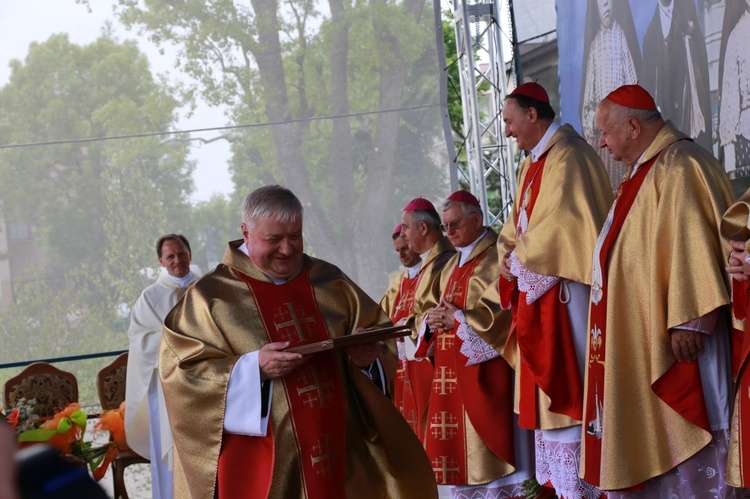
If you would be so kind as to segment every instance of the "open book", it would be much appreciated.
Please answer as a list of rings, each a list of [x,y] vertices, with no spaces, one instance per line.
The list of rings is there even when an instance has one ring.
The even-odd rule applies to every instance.
[[[373,343],[405,336],[411,333],[410,329],[406,326],[395,326],[384,328],[365,331],[360,333],[347,335],[299,346],[288,348],[284,351],[289,352],[300,353],[305,355],[337,348],[343,348],[363,344]]]

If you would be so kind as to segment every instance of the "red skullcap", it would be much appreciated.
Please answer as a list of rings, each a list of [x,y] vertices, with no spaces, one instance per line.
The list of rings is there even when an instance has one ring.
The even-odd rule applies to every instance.
[[[656,105],[651,95],[639,85],[625,85],[621,86],[607,95],[606,99],[612,102],[631,109],[650,110],[657,110]]]
[[[541,102],[549,104],[549,98],[545,89],[539,84],[535,82],[528,82],[530,83],[525,83],[519,86],[508,95],[511,96],[525,96]]]
[[[431,202],[426,199],[420,197],[412,200],[404,207],[403,211],[429,210],[435,211],[435,207]]]
[[[460,190],[451,194],[446,200],[459,202],[477,206],[477,207],[481,206],[477,198],[466,190]]]
[[[402,231],[402,225],[403,224],[399,223],[394,227],[392,234],[392,236],[394,236],[398,234],[400,235]]]

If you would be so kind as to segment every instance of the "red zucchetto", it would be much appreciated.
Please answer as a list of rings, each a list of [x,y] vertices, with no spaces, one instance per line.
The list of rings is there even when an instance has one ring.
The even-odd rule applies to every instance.
[[[516,96],[525,96],[541,102],[549,104],[549,98],[545,89],[539,84],[535,82],[528,82],[530,83],[525,83],[519,86],[508,95],[509,97]]]
[[[431,210],[435,211],[434,205],[428,200],[424,198],[420,197],[412,200],[404,207],[403,211]]]
[[[402,231],[402,225],[403,224],[399,223],[394,227],[392,234],[392,236],[400,235]]]
[[[480,204],[477,198],[469,192],[465,190],[460,190],[455,192],[448,196],[447,200],[452,201],[460,202],[472,205],[478,206],[479,208]]]
[[[623,85],[608,94],[605,99],[625,107],[633,109],[648,110],[658,110],[653,98],[644,88],[636,84],[634,85]]]

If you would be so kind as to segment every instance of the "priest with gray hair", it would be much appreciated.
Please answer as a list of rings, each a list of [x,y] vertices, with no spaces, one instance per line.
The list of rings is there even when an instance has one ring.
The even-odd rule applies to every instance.
[[[378,360],[392,354],[377,343],[304,355],[287,349],[391,325],[383,310],[335,266],[303,253],[303,212],[301,203],[291,191],[281,186],[264,186],[248,194],[243,206],[242,239],[230,242],[221,264],[194,285],[166,320],[160,359],[160,370],[175,443],[175,497],[261,498],[346,497],[438,497],[431,467],[418,439],[380,388],[361,369],[378,366],[385,387],[393,374]]]

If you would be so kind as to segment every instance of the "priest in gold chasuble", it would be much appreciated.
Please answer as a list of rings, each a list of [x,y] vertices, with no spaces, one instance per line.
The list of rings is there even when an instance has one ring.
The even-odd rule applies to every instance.
[[[411,429],[383,392],[392,375],[380,358],[391,353],[375,344],[326,351],[304,356],[285,349],[390,324],[382,309],[334,265],[308,256],[302,252],[302,206],[292,192],[280,186],[265,186],[249,194],[243,206],[242,240],[230,242],[222,263],[193,286],[166,319],[159,366],[175,444],[175,498],[318,498],[437,497],[437,491],[429,462]]]
[[[539,84],[531,82],[519,86],[507,97],[502,111],[506,136],[514,137],[521,148],[529,152],[521,167],[518,192],[511,211],[498,239],[500,277],[488,287],[474,308],[465,312],[467,321],[481,337],[501,353],[515,369],[515,406],[520,427],[535,430],[536,480],[562,497],[596,499],[602,492],[578,477],[580,459],[583,388],[591,264],[586,256],[591,253],[612,201],[611,183],[598,155],[571,126],[558,124],[546,90]],[[491,334],[499,322],[508,321],[512,313],[513,322],[506,335]]]
[[[411,339],[406,340],[399,338],[396,343],[398,356],[398,366],[393,385],[393,402],[417,435],[421,437],[423,433],[421,416],[426,406],[429,392],[432,370],[430,362],[419,362],[407,356],[407,347],[413,348]],[[379,303],[395,326],[405,324],[408,316],[413,313],[413,302],[421,264],[420,255],[409,248],[406,240],[402,234],[402,224],[398,223],[394,229],[392,236],[393,246],[399,257],[403,270],[391,282],[388,290]]]
[[[425,448],[439,484],[451,485],[454,499],[478,497],[524,497],[521,484],[533,475],[533,454],[532,433],[519,428],[513,414],[513,371],[506,361],[468,327],[463,319],[462,310],[472,308],[486,287],[494,281],[498,273],[496,233],[482,225],[483,218],[478,200],[466,191],[457,191],[449,196],[443,206],[443,227],[458,252],[449,260],[432,289],[432,301],[438,305],[426,312],[420,331],[416,357],[433,359],[434,371],[425,427]]]
[[[732,278],[733,335],[732,348],[732,371],[735,382],[734,407],[731,426],[727,476],[727,483],[735,487],[750,488],[750,371],[747,366],[750,355],[750,337],[747,316],[750,309],[750,295],[748,287],[750,283],[750,202],[750,189],[737,202],[730,207],[724,215],[721,225],[722,236],[729,247],[724,250],[728,252],[727,270]]]
[[[600,147],[606,147],[614,158],[631,167],[617,194],[594,250],[584,411],[584,433],[580,475],[587,481],[607,490],[607,498],[658,497],[665,490],[675,497],[734,497],[734,490],[725,484],[730,399],[729,286],[719,231],[721,217],[733,200],[733,192],[721,164],[702,148],[662,119],[651,96],[639,85],[625,85],[612,92],[599,105],[595,121],[601,132]]]
[[[429,200],[420,197],[412,200],[402,210],[402,234],[411,250],[420,255],[421,264],[417,274],[410,306],[404,308],[399,321],[411,327],[412,337],[405,337],[399,347],[399,361],[410,366],[409,383],[414,395],[416,417],[412,415],[411,410],[405,411],[405,418],[416,427],[420,439],[424,438],[427,401],[431,389],[432,379],[432,364],[427,359],[415,359],[414,354],[417,336],[417,327],[426,311],[437,304],[431,291],[447,261],[454,255],[456,250],[440,228],[441,220],[434,206]]]
[[[419,254],[422,261],[418,275],[411,311],[405,318],[407,324],[413,327],[413,339],[416,340],[416,324],[421,322],[424,312],[436,305],[431,290],[446,263],[455,253],[455,249],[449,240],[440,228],[441,222],[440,217],[432,203],[428,200],[420,197],[412,200],[405,206],[402,212],[402,233],[410,248]]]

